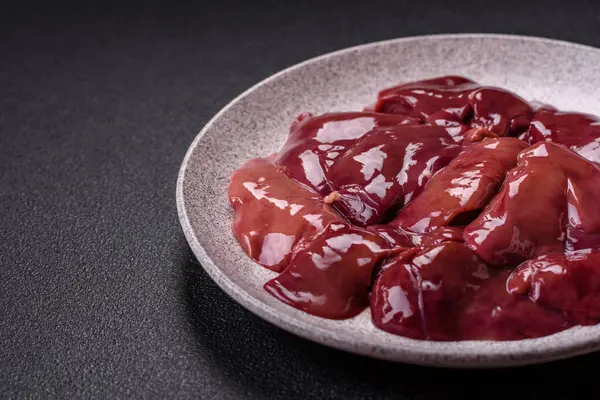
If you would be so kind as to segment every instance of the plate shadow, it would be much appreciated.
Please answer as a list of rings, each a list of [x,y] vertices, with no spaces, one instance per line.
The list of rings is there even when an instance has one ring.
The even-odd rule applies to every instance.
[[[396,398],[400,395],[406,398],[472,398],[493,397],[533,399],[551,397],[573,398],[581,389],[582,395],[591,383],[584,379],[582,373],[592,371],[600,362],[600,353],[592,354],[539,365],[501,369],[472,369],[466,370],[425,367],[377,360],[340,351],[303,339],[270,324],[248,311],[226,295],[209,277],[190,252],[188,260],[183,266],[185,305],[199,352],[209,358],[211,365],[246,393],[263,398],[285,397],[286,399],[357,398],[371,397],[379,399]],[[569,371],[570,379],[565,379],[565,371]]]

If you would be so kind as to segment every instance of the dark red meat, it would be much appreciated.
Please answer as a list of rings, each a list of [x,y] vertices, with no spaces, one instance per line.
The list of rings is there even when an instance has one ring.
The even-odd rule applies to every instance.
[[[234,212],[233,231],[245,253],[259,264],[280,274],[265,283],[264,289],[279,300],[306,313],[329,319],[349,319],[370,308],[373,325],[390,333],[422,340],[514,340],[546,336],[574,326],[600,323],[600,118],[588,114],[560,111],[545,104],[535,109],[519,96],[504,89],[484,85],[460,76],[443,76],[386,88],[378,94],[376,103],[364,110],[321,114],[301,113],[290,125],[288,137],[279,153],[266,158],[251,159],[232,173],[228,195]]]
[[[332,223],[304,249],[295,254],[286,270],[278,276],[265,284],[265,289],[280,300],[294,307],[314,315],[334,319],[345,319],[356,315],[368,306],[368,292],[371,282],[372,270],[378,262],[393,252],[392,247],[381,236],[345,223]],[[396,247],[395,251],[403,250]]]

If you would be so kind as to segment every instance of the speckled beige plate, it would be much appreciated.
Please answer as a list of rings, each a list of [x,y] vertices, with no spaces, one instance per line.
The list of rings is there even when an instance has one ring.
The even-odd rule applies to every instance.
[[[231,232],[232,213],[227,198],[227,188],[232,171],[247,159],[277,151],[285,139],[290,122],[298,113],[358,110],[373,102],[379,89],[401,82],[448,74],[460,74],[489,85],[497,85],[514,91],[527,99],[548,102],[562,109],[600,114],[600,50],[586,46],[551,40],[518,36],[470,35],[440,35],[404,38],[354,47],[312,59],[277,73],[244,92],[221,110],[198,134],[185,157],[178,178],[176,198],[180,220],[187,239],[194,253],[206,271],[225,292],[255,314],[286,330],[319,343],[359,354],[396,361],[428,365],[463,367],[509,366],[535,363],[568,357],[600,349],[600,327],[578,327],[543,338],[506,342],[477,341],[449,342],[417,341],[385,333],[372,326],[368,310],[355,318],[343,321],[321,319],[296,310],[276,300],[262,289],[263,282],[275,275],[248,259]]]

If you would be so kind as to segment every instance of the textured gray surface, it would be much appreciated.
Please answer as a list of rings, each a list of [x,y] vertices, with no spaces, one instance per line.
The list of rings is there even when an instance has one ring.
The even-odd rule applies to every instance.
[[[498,370],[455,370],[417,367],[355,356],[297,338],[246,311],[215,285],[192,255],[178,221],[174,198],[177,173],[187,148],[204,124],[224,105],[254,83],[292,64],[329,51],[375,40],[427,33],[458,32],[510,32],[547,36],[600,46],[600,13],[595,1],[495,1],[458,1],[368,1],[312,1],[295,2],[248,2],[232,6],[232,1],[206,2],[171,2],[160,7],[103,1],[101,7],[84,7],[85,1],[72,2],[67,9],[55,0],[10,13],[3,2],[0,18],[0,286],[0,398],[55,398],[358,399],[480,399],[484,397],[511,399],[588,398],[595,385],[584,374],[598,367],[600,353],[537,366]]]
[[[306,338],[352,352],[390,360],[441,366],[503,366],[545,361],[600,349],[600,327],[575,328],[543,338],[506,342],[433,342],[417,341],[386,333],[373,327],[368,309],[355,318],[339,321],[317,318],[283,304],[265,292],[261,286],[275,274],[253,263],[244,253],[231,232],[232,213],[227,198],[228,181],[234,169],[251,157],[266,156],[278,149],[287,136],[289,125],[296,115],[306,111],[317,114],[329,111],[359,110],[374,101],[378,90],[398,83],[444,75],[463,75],[484,84],[507,88],[527,99],[551,104],[563,109],[600,114],[600,105],[595,88],[600,87],[600,50],[562,42],[513,36],[481,35],[438,35],[387,41],[336,52],[295,66],[255,86],[228,105],[201,131],[184,160],[179,178],[177,192],[178,209],[184,230],[194,252],[205,269],[225,291],[250,310],[283,328]],[[534,71],[530,65],[540,65]]]

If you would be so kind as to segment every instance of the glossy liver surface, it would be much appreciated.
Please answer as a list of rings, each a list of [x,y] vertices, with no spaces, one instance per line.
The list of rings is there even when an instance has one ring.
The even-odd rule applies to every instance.
[[[290,125],[287,140],[277,154],[248,161],[235,171],[229,183],[229,199],[234,212],[233,231],[243,250],[255,262],[278,273],[263,286],[267,292],[288,305],[321,318],[349,319],[369,309],[374,326],[387,332],[421,340],[513,340],[550,335],[576,325],[597,324],[600,320],[600,166],[600,118],[588,114],[560,111],[549,105],[534,108],[523,98],[502,88],[486,86],[460,76],[444,76],[392,86],[379,92],[376,101],[364,110],[320,114],[302,113]]]

